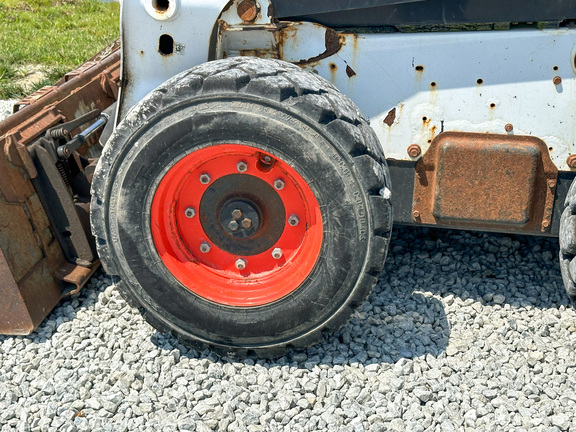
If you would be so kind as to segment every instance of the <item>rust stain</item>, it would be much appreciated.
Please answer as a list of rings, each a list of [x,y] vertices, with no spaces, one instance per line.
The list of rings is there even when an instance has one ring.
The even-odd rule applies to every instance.
[[[348,64],[346,67],[346,73],[349,78],[350,78],[356,75],[356,73]]]
[[[389,111],[387,115],[383,121],[385,124],[391,127],[395,120],[396,116],[396,107],[395,107]]]
[[[547,230],[550,225],[558,171],[550,158],[546,144],[538,138],[527,136],[449,132],[439,134],[419,161],[416,168],[413,211],[419,214],[418,222],[434,225],[439,224],[465,228],[498,229],[539,232]]]
[[[335,82],[336,78],[337,66],[335,63],[330,63],[329,66],[331,78],[331,82]]]
[[[343,45],[343,38],[334,30],[330,28],[326,28],[325,37],[325,51],[317,56],[310,58],[306,60],[301,60],[294,63],[300,66],[309,64],[314,63],[329,57],[335,54],[340,50]]]

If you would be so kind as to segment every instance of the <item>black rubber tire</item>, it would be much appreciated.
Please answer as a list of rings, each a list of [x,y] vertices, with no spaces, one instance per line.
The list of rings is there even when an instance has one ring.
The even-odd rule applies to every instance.
[[[560,223],[559,238],[560,251],[559,253],[560,267],[564,285],[572,305],[576,305],[576,181],[573,181],[565,200],[565,208],[562,214]]]
[[[209,347],[222,354],[243,356],[251,354],[269,357],[281,355],[288,347],[304,348],[318,341],[324,329],[337,330],[367,297],[383,267],[388,247],[392,222],[388,168],[375,134],[352,101],[325,80],[286,62],[243,57],[209,62],[177,75],[146,96],[123,120],[106,146],[95,173],[92,186],[91,223],[105,271],[118,277],[118,286],[124,296],[158,330],[174,334],[182,343],[199,348]],[[253,307],[231,307],[211,302],[194,294],[175,279],[161,262],[151,238],[149,204],[159,182],[168,168],[191,151],[218,143],[248,143],[271,153],[291,165],[309,184],[320,205],[324,227],[324,237],[319,258],[309,277],[292,293],[270,304]]]

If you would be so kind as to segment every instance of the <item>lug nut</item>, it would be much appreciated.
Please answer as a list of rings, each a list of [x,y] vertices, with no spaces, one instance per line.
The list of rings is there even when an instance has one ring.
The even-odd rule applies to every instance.
[[[211,247],[211,245],[207,242],[203,242],[200,246],[200,251],[203,253],[208,253],[210,251]]]
[[[200,182],[203,184],[207,184],[209,183],[211,179],[209,175],[207,174],[202,174],[200,177]]]
[[[244,162],[239,162],[237,165],[237,170],[242,173],[247,171],[248,167],[248,165]]]
[[[246,268],[246,261],[243,259],[238,259],[235,264],[235,265],[238,270],[242,270]]]
[[[299,218],[295,215],[291,215],[288,220],[288,224],[291,226],[297,226],[299,222]]]
[[[185,210],[185,216],[188,218],[193,218],[195,216],[196,212],[194,208],[190,207]]]
[[[274,185],[275,189],[280,190],[282,190],[283,189],[285,185],[283,181],[279,179],[277,179],[276,181],[275,179]]]
[[[508,132],[512,132],[513,128],[513,125],[509,123],[505,125],[505,131]]]
[[[248,219],[250,218],[246,218],[242,220],[241,225],[244,229],[248,229],[252,227],[252,220]]]
[[[228,227],[231,231],[235,231],[238,230],[239,226],[237,222],[234,220],[233,220],[229,222]]]
[[[283,253],[281,249],[279,248],[274,248],[272,252],[272,257],[275,259],[280,259],[283,255]]]
[[[243,215],[242,211],[240,209],[236,209],[232,211],[232,217],[235,219],[240,219]]]

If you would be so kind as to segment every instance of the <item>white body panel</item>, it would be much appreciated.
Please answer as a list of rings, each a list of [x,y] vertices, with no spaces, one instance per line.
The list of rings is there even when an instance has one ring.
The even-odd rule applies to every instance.
[[[405,149],[411,144],[419,144],[425,152],[431,140],[442,131],[457,131],[503,134],[508,123],[514,126],[510,134],[537,136],[545,141],[550,149],[550,157],[560,170],[569,170],[566,161],[568,155],[576,152],[576,86],[574,64],[576,41],[576,30],[533,30],[509,30],[508,31],[370,34],[346,37],[346,43],[337,54],[310,67],[332,82],[355,102],[371,122],[389,159],[410,160]],[[286,60],[301,60],[304,49],[292,45],[284,47],[283,52]],[[390,110],[396,108],[394,121],[390,126],[384,122]],[[345,71],[347,64],[357,74],[349,78]],[[557,86],[552,80],[557,76],[561,77],[562,83]],[[423,66],[423,71],[417,71],[416,66]]]
[[[210,37],[219,17],[226,22],[217,54],[224,57],[253,52],[263,56],[281,56],[285,61],[302,62],[303,67],[328,79],[353,100],[371,122],[388,158],[399,160],[415,160],[406,153],[409,145],[418,144],[424,153],[432,139],[443,131],[453,131],[526,135],[539,137],[547,143],[551,158],[559,170],[570,170],[566,163],[568,155],[576,152],[576,124],[574,114],[576,103],[575,65],[576,29],[543,30],[535,29],[495,31],[476,31],[409,33],[340,34],[341,48],[328,58],[311,60],[325,51],[325,27],[309,23],[290,23],[278,38],[263,18],[268,4],[261,4],[261,14],[253,25],[253,31],[242,31],[248,24],[240,23],[233,4],[221,15],[227,0],[180,0],[174,3],[178,9],[169,17],[157,17],[150,8],[151,0],[136,2],[124,2],[122,15],[124,76],[128,78],[121,95],[120,119],[139,100],[163,81],[180,72],[208,60]],[[158,40],[161,34],[170,34],[178,47],[170,57],[158,53]],[[554,84],[553,77],[561,77],[562,83]],[[514,125],[511,132],[504,130],[507,124]],[[356,75],[345,70],[348,65]]]
[[[229,0],[171,0],[169,9],[161,13],[155,9],[153,0],[126,0],[122,2],[121,17],[122,51],[122,74],[123,80],[119,104],[118,119],[124,118],[130,108],[161,83],[180,72],[207,61],[210,47],[210,40],[216,21]],[[175,45],[174,54],[166,56],[158,51],[160,35],[168,34],[174,39]]]

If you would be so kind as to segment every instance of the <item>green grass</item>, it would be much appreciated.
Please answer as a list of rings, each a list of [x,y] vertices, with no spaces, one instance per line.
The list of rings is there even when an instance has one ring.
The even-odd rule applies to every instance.
[[[67,72],[80,65],[119,37],[119,3],[102,3],[95,0],[0,0],[0,22],[2,26],[0,33],[0,99],[20,98],[45,85],[53,84]],[[30,85],[25,83],[28,73],[39,71],[43,73],[43,79]]]

